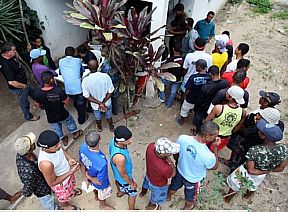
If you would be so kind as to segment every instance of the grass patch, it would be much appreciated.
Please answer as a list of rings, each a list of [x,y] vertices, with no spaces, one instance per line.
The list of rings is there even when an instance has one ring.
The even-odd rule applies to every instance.
[[[228,3],[233,4],[231,5],[239,4],[243,2],[243,0],[228,0]]]
[[[288,9],[285,9],[283,10],[273,14],[272,17],[273,18],[281,19],[284,20],[288,19]]]
[[[249,0],[247,1],[250,5],[251,4],[255,6],[254,11],[256,13],[267,13],[271,10],[272,6],[272,4],[270,0]]]

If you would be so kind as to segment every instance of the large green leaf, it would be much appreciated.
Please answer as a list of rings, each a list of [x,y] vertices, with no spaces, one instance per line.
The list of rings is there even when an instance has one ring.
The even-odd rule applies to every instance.
[[[180,67],[180,64],[174,62],[171,62],[164,64],[159,67],[158,69],[162,70],[172,68],[176,68]]]
[[[80,25],[81,28],[91,29],[95,29],[95,27],[89,23],[85,22],[82,22]]]
[[[176,81],[176,77],[172,74],[168,72],[163,72],[165,73],[158,73],[158,76],[165,78],[167,80],[174,82]]]
[[[157,77],[153,77],[153,81],[155,82],[156,86],[159,90],[159,91],[163,91],[162,92],[165,90],[165,86],[162,81],[158,78]]]
[[[127,29],[125,28],[127,27],[121,24],[116,24],[118,25],[111,26],[111,28],[123,29]]]
[[[83,15],[82,14],[73,12],[74,13],[70,13],[70,15],[71,17],[83,20],[87,20],[88,18]]]
[[[156,61],[160,59],[162,55],[165,50],[165,48],[166,48],[164,44],[160,45],[162,46],[159,46],[156,54],[154,58],[155,62]]]

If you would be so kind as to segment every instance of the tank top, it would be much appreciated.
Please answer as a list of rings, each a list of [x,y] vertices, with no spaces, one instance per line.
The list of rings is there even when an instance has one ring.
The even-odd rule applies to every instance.
[[[117,180],[121,185],[128,184],[121,176],[116,166],[113,162],[113,157],[117,154],[121,154],[125,157],[126,161],[125,168],[130,180],[132,180],[132,161],[127,148],[125,149],[120,148],[114,145],[114,138],[112,138],[110,144],[109,148],[110,158],[110,163],[114,176],[115,180]]]
[[[38,159],[38,165],[39,165],[41,161],[49,161],[53,164],[54,168],[54,171],[56,176],[60,176],[66,173],[70,170],[70,167],[68,162],[65,156],[62,147],[61,149],[54,153],[48,153],[40,149]],[[69,178],[70,177],[66,178],[64,182],[69,179]]]
[[[233,108],[228,105],[223,105],[221,114],[213,119],[212,122],[216,123],[219,127],[219,135],[222,136],[230,136],[232,133],[233,128],[240,122],[242,114],[243,109],[241,107]]]

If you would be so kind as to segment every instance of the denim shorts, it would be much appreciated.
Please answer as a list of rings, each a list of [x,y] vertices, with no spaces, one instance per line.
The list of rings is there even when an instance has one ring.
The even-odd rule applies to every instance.
[[[137,196],[137,190],[132,189],[130,184],[120,184],[119,182],[120,190],[120,191],[128,195],[128,196],[135,197]]]
[[[105,118],[108,119],[112,118],[112,104],[108,105],[110,106],[106,106],[107,110],[105,113]],[[100,107],[98,110],[94,110],[94,113],[97,121],[101,120],[101,114]]]
[[[172,178],[171,183],[170,189],[174,191],[175,191],[179,190],[184,184],[184,190],[185,200],[189,202],[192,202],[197,200],[197,196],[199,191],[199,188],[204,180],[204,179],[200,182],[193,183],[186,180],[177,170],[176,175]]]
[[[50,194],[39,198],[39,200],[43,209],[46,210],[55,210],[57,206],[54,201],[54,195],[52,194]]]
[[[151,197],[150,199],[151,203],[156,204],[164,204],[166,202],[168,191],[168,185],[167,185],[160,187],[152,185],[147,176],[145,176],[142,186],[142,188],[147,189],[149,189],[151,192]]]

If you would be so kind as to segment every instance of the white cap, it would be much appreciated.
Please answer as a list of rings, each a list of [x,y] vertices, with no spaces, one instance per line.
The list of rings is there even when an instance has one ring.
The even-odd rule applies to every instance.
[[[229,91],[227,91],[230,96],[234,99],[235,99],[236,102],[241,105],[245,103],[243,96],[244,98],[244,91],[241,87],[237,86],[232,86],[227,90]]]

